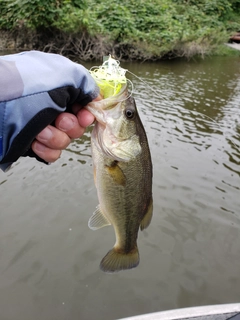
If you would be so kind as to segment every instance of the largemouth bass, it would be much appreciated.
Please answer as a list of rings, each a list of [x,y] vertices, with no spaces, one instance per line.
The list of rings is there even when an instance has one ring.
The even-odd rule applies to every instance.
[[[137,244],[138,231],[147,228],[151,221],[153,208],[152,197],[152,163],[146,134],[138,113],[134,98],[128,96],[125,89],[124,93],[120,93],[116,99],[104,99],[100,101],[91,103],[86,107],[96,117],[96,121],[92,134],[91,140],[94,171],[94,178],[99,200],[99,204],[89,221],[89,227],[94,230],[109,225],[113,225],[116,237],[116,242],[112,250],[110,250],[102,260],[99,267],[106,272],[113,272],[136,267],[139,263],[139,254]]]

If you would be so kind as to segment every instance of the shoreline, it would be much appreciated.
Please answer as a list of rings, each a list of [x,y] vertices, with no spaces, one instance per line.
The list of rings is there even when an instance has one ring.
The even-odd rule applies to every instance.
[[[198,57],[203,58],[211,56],[235,56],[239,54],[240,48],[240,44],[234,43],[223,43],[213,47],[202,44],[202,46],[193,41],[192,43],[181,43],[176,50],[171,51],[162,56],[150,56],[140,48],[131,46],[130,44],[110,43],[105,39],[100,37],[91,39],[87,34],[81,34],[72,39],[72,35],[67,35],[63,33],[59,33],[56,37],[50,36],[24,29],[15,31],[10,31],[0,30],[0,54],[9,54],[16,52],[35,50],[61,54],[70,58],[78,56],[80,61],[86,61],[101,60],[102,56],[108,55],[110,54],[123,61],[138,61],[142,62],[147,61],[155,61],[168,60],[178,58],[190,60]],[[73,39],[76,43],[72,46]],[[86,47],[86,43],[88,43],[88,47]]]

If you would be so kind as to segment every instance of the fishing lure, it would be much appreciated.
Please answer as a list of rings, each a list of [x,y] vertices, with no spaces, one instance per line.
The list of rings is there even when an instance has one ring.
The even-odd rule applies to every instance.
[[[109,57],[104,57],[104,61],[102,65],[97,67],[93,67],[89,70],[92,76],[95,80],[100,89],[100,93],[104,99],[106,98],[113,97],[119,94],[122,89],[126,87],[127,83],[129,82],[125,75],[127,71],[127,70],[121,67],[120,66],[120,62],[116,60],[109,55]]]

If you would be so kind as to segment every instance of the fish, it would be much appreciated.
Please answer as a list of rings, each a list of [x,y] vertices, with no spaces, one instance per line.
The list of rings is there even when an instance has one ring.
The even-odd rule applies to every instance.
[[[95,116],[96,120],[91,137],[91,144],[93,163],[94,179],[99,200],[99,204],[89,220],[88,225],[90,229],[96,230],[106,226],[112,225],[115,231],[116,241],[112,249],[105,255],[100,264],[100,269],[105,272],[110,273],[116,272],[137,267],[139,263],[139,252],[137,244],[138,231],[146,229],[151,222],[153,211],[152,186],[152,161],[148,141],[144,127],[139,116],[134,98],[128,94],[127,90],[123,90],[118,96],[113,99],[109,98],[94,102],[88,103],[87,109]]]

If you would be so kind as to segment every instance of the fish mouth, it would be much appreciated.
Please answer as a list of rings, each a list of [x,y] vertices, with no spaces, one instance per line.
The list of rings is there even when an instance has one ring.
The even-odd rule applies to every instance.
[[[122,112],[122,109],[121,102],[117,102],[111,103],[101,100],[101,101],[90,103],[85,107],[88,110],[95,116],[97,122],[106,127],[109,123],[109,119],[117,119],[121,116]]]
[[[90,102],[89,104],[84,107],[91,112],[95,117],[99,123],[104,124],[108,123],[107,122],[107,114],[113,112],[119,103],[121,103],[129,98],[129,94],[126,90],[127,85],[125,85],[117,95],[104,99],[97,101]]]
[[[93,114],[93,115],[96,119],[97,122],[103,125],[106,125],[106,122],[104,113],[102,109],[103,100],[100,100],[102,101],[91,103],[90,103],[86,106],[85,107],[89,112]]]

